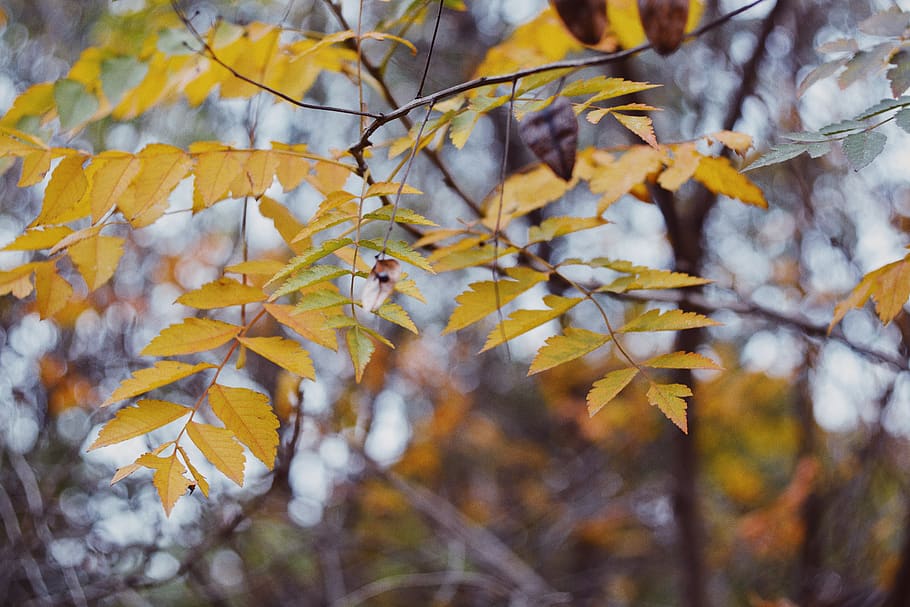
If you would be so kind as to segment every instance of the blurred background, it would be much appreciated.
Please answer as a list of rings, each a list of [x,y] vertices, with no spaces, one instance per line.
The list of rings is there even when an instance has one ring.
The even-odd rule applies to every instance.
[[[243,490],[213,473],[211,497],[185,496],[167,519],[145,472],[110,487],[111,473],[150,447],[144,438],[86,454],[108,412],[97,407],[131,371],[149,364],[136,353],[162,328],[191,313],[173,301],[240,260],[240,200],[223,203],[195,217],[179,212],[129,236],[119,271],[107,286],[70,304],[54,321],[40,321],[34,301],[0,297],[0,603],[23,605],[754,605],[910,605],[910,384],[907,380],[910,322],[905,313],[883,328],[870,308],[853,312],[828,336],[832,309],[868,271],[903,257],[910,222],[907,134],[888,124],[886,152],[861,171],[851,170],[839,150],[817,159],[799,158],[751,173],[770,203],[766,211],[714,196],[692,184],[675,193],[685,238],[670,239],[659,207],[627,196],[607,211],[608,224],[545,252],[554,258],[601,255],[656,267],[681,268],[716,281],[689,301],[724,325],[682,337],[631,344],[643,351],[685,347],[714,357],[726,370],[695,373],[688,438],[632,390],[589,418],[584,399],[591,384],[618,362],[610,356],[591,357],[528,379],[527,366],[550,327],[499,350],[476,355],[491,325],[441,336],[456,295],[490,273],[482,268],[441,277],[414,275],[428,302],[402,301],[421,329],[419,337],[376,324],[398,347],[378,350],[359,385],[344,354],[312,346],[319,382],[303,381],[253,357],[243,371],[225,370],[226,379],[269,393],[282,421],[277,470],[249,465]],[[654,118],[659,142],[683,141],[726,128],[749,133],[763,151],[787,132],[814,128],[852,116],[892,92],[876,66],[844,90],[834,78],[822,79],[799,98],[797,85],[824,57],[814,50],[825,41],[858,36],[857,24],[894,3],[883,0],[768,0],[664,57],[648,52],[587,72],[663,84],[634,99],[663,108]],[[316,154],[345,149],[357,140],[358,119],[297,110],[262,94],[249,100],[212,97],[196,108],[179,99],[127,122],[105,119],[57,145],[135,151],[156,140],[184,148],[196,140],[217,140],[242,146],[305,142]],[[84,48],[138,31],[178,27],[165,3],[136,0],[0,0],[0,112],[30,85],[64,77]],[[547,7],[544,0],[465,0],[465,10],[445,8],[425,91],[434,91],[471,78],[488,50]],[[423,68],[437,5],[435,1],[364,2],[364,29],[380,29],[423,5],[426,15],[405,32],[420,52],[377,44],[365,48],[399,101],[412,99]],[[324,0],[210,1],[180,3],[203,32],[220,18],[240,24],[261,21],[305,33],[343,30]],[[481,119],[463,151],[444,144],[438,153],[460,188],[480,200],[496,187],[507,119],[504,108]],[[445,226],[473,218],[432,162],[420,156],[408,180],[426,193],[412,207]],[[0,176],[0,246],[12,241],[39,213],[41,192],[18,188],[16,168]],[[289,255],[272,221],[250,212],[250,256]],[[614,147],[637,142],[622,128],[581,124],[580,146]],[[306,99],[317,103],[348,105],[351,83],[319,78]],[[322,197],[305,186],[281,198],[301,221],[309,217]],[[578,187],[546,213],[596,206],[594,195]],[[167,387],[168,399],[191,403],[202,384],[200,378]],[[739,0],[703,0],[704,22],[745,4]],[[511,137],[510,173],[534,161],[517,137]],[[607,310],[618,318],[641,309],[642,302],[605,298]],[[30,252],[2,251],[0,269],[28,262]],[[172,196],[172,208],[189,208],[192,188],[183,183]],[[405,133],[396,123],[374,136],[374,143],[391,142]],[[394,167],[380,147],[371,167],[380,176]],[[357,21],[358,2],[341,0],[340,11],[350,24]],[[388,111],[381,94],[366,89],[370,110]],[[365,430],[364,454],[350,448],[349,436]]]

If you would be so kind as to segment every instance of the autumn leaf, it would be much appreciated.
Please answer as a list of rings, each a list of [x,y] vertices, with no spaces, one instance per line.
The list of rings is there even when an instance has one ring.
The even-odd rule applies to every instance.
[[[240,333],[241,327],[220,321],[209,319],[202,319],[189,317],[180,323],[173,324],[162,331],[139,353],[144,356],[169,356],[194,353],[210,350],[225,344]]]
[[[139,401],[135,407],[126,407],[117,412],[114,417],[104,425],[97,438],[87,450],[89,451],[147,434],[190,413],[192,409],[167,401],[146,399]]]
[[[113,276],[123,252],[124,239],[120,237],[97,235],[80,241],[69,247],[69,255],[86,282],[90,291],[94,291],[104,284]]]
[[[693,177],[710,191],[715,194],[720,194],[763,208],[767,208],[768,204],[762,192],[754,183],[733,167],[728,159],[720,157],[702,157]]]
[[[638,373],[637,367],[631,367],[612,371],[603,378],[594,383],[592,389],[588,392],[587,399],[588,412],[590,416],[593,416],[618,395],[634,378]]]
[[[680,351],[656,356],[649,359],[642,364],[649,367],[656,368],[683,369],[698,369],[723,370],[713,360],[697,353]]]
[[[242,447],[231,430],[210,425],[191,421],[187,426],[187,434],[196,446],[217,469],[239,486],[243,486],[245,463],[245,459]]]
[[[443,331],[444,335],[464,328],[482,319],[497,310],[497,299],[496,294],[497,284],[492,281],[470,283],[469,290],[462,293],[455,298],[457,305]],[[504,306],[537,284],[547,280],[549,274],[520,267],[506,269],[506,273],[511,280],[498,280],[499,295],[498,300],[498,306]]]
[[[56,224],[69,222],[86,216],[90,213],[90,209],[83,196],[87,188],[88,184],[83,168],[85,156],[78,154],[73,154],[62,159],[54,170],[46,189],[41,211],[32,225]]]
[[[556,295],[547,295],[543,300],[549,309],[543,310],[517,310],[490,332],[481,352],[488,350],[544,324],[549,321],[558,318],[583,300],[583,298],[568,298]]]
[[[118,208],[134,228],[143,227],[155,222],[164,212],[167,207],[169,194],[186,176],[193,164],[193,160],[183,150],[162,144],[151,144],[142,149],[137,156],[141,162],[140,171],[120,198],[116,202]]]
[[[346,342],[348,346],[349,354],[355,369],[355,378],[358,383],[361,381],[365,369],[375,350],[375,345],[361,326],[353,326],[346,332]]]
[[[719,323],[703,315],[693,312],[686,312],[676,309],[663,312],[657,309],[651,309],[628,323],[617,331],[622,332],[677,331],[719,325]]]
[[[836,324],[841,321],[850,309],[862,307],[870,298],[874,299],[876,312],[883,323],[887,324],[900,312],[910,296],[910,254],[903,259],[886,265],[866,274],[860,282],[846,299],[836,305],[833,317],[828,329],[829,333]]]
[[[244,388],[227,387],[215,383],[208,391],[208,398],[212,409],[228,430],[232,431],[239,441],[248,447],[254,456],[261,460],[269,470],[273,468],[277,451],[278,441],[277,429],[280,423],[270,407],[268,397],[264,394]]]
[[[264,304],[265,310],[277,321],[300,335],[306,339],[326,348],[335,351],[338,347],[336,334],[334,330],[326,326],[326,316],[320,311],[298,312],[292,305]]]
[[[208,283],[198,289],[185,293],[176,299],[175,303],[179,303],[191,307],[199,309],[212,309],[253,303],[265,300],[267,296],[262,290],[239,282],[230,278],[223,277]]]
[[[69,302],[73,294],[73,288],[67,281],[58,274],[55,262],[50,261],[37,264],[34,268],[35,272],[35,284],[37,308],[42,319],[50,318],[63,309]]]
[[[238,337],[238,341],[254,352],[287,370],[300,376],[312,380],[316,379],[313,364],[308,352],[295,341],[280,337],[275,336],[271,337]]]
[[[388,301],[375,310],[376,315],[415,334],[419,334],[417,327],[408,314],[399,304]]]
[[[548,338],[544,346],[540,348],[531,364],[528,375],[532,375],[576,359],[585,355],[597,349],[607,343],[611,339],[609,335],[602,334],[579,328],[567,327],[562,335],[558,335]]]
[[[663,384],[651,383],[647,396],[649,403],[657,407],[676,425],[685,433],[687,433],[686,404],[682,397],[692,396],[691,388],[681,384]]]
[[[156,362],[153,367],[141,369],[134,372],[131,377],[123,380],[118,388],[100,406],[105,407],[116,402],[133,397],[172,383],[206,369],[215,368],[211,363],[200,363],[193,365],[177,361],[162,360]]]
[[[187,471],[185,467],[178,459],[175,450],[173,454],[164,458],[149,454],[144,454],[137,460],[138,464],[154,470],[153,483],[157,490],[166,514],[168,517],[178,499],[184,495],[191,484],[185,475]]]
[[[142,167],[142,161],[134,155],[116,151],[106,151],[94,157],[86,172],[90,182],[88,197],[91,211],[92,221],[97,222],[111,209],[124,194]]]
[[[183,447],[178,445],[177,450],[181,455],[188,469],[193,480],[198,486],[205,497],[209,497],[209,484],[205,477],[200,473],[192,463]]]
[[[46,249],[51,247],[68,235],[73,233],[72,229],[66,226],[52,226],[44,228],[36,228],[28,229],[3,248],[4,251],[22,251]]]

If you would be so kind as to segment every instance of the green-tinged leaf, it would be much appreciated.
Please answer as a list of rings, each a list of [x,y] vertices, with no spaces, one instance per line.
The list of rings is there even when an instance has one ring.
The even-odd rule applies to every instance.
[[[716,362],[707,357],[696,353],[680,351],[653,357],[641,364],[648,367],[657,368],[682,369],[697,369],[722,370],[722,367],[718,366]]]
[[[97,438],[88,449],[88,451],[114,444],[133,438],[147,434],[190,413],[191,409],[172,402],[157,400],[140,400],[135,407],[126,407],[117,412],[114,417],[104,425]]]
[[[539,242],[549,241],[564,235],[605,225],[609,222],[599,217],[550,217],[541,222],[540,226],[530,226],[528,233],[528,244]]]
[[[905,132],[910,133],[910,108],[905,108],[898,112],[895,117],[895,121],[896,125],[905,131]]]
[[[820,128],[819,132],[825,135],[829,136],[845,134],[851,131],[863,130],[867,128],[867,124],[855,120],[849,119],[830,124]]]
[[[404,279],[396,283],[395,288],[396,292],[401,293],[423,303],[427,303],[425,298],[417,286],[414,280],[410,279]]]
[[[199,309],[212,309],[253,303],[265,300],[267,296],[261,289],[243,284],[231,278],[223,277],[206,284],[196,290],[185,293],[176,299],[176,303]]]
[[[238,337],[238,341],[254,352],[287,370],[295,374],[308,379],[315,380],[315,371],[309,354],[297,341],[274,336],[272,337]]]
[[[470,284],[468,290],[455,297],[457,304],[442,334],[447,334],[468,326],[482,319],[497,310],[496,284],[492,281],[484,281]],[[536,285],[548,279],[549,274],[522,267],[506,268],[506,272],[511,280],[498,280],[499,295],[497,304],[504,306]]]
[[[292,258],[284,268],[273,276],[266,285],[273,284],[278,282],[296,272],[307,268],[320,259],[325,257],[343,247],[354,243],[350,238],[340,238],[325,241],[319,245],[311,248]]]
[[[410,331],[415,334],[419,334],[419,331],[405,310],[399,305],[388,300],[375,311],[376,315],[384,319]]]
[[[134,371],[131,377],[122,381],[120,385],[100,406],[105,407],[119,401],[137,396],[187,377],[206,369],[216,368],[210,363],[200,363],[193,365],[177,361],[162,360],[156,362],[153,367],[141,369]]]
[[[72,229],[66,226],[53,226],[45,228],[36,228],[28,229],[17,237],[9,244],[2,248],[3,251],[23,251],[47,249],[52,247],[65,237],[73,233]]]
[[[788,143],[779,145],[772,147],[769,151],[755,159],[742,170],[745,172],[750,171],[780,163],[796,157],[807,151],[807,145],[799,143]]]
[[[400,208],[395,213],[395,222],[398,223],[436,227],[439,225],[410,209]],[[385,221],[390,221],[393,205],[384,205],[375,211],[365,214],[363,218]]]
[[[662,85],[629,81],[618,77],[596,76],[591,78],[570,83],[563,88],[561,95],[568,97],[575,96],[594,95],[583,105],[587,106],[598,101],[638,92],[661,86]]]
[[[603,266],[622,272],[630,274],[619,278],[612,282],[597,289],[597,292],[608,292],[621,293],[633,290],[650,290],[682,288],[703,285],[712,282],[708,279],[693,276],[683,273],[631,265],[624,267],[617,261],[611,261]],[[596,259],[591,261],[591,265],[595,265]]]
[[[832,148],[832,144],[829,140],[824,142],[810,143],[807,149],[810,157],[814,159],[818,158],[830,152]]]
[[[550,337],[538,351],[530,366],[528,375],[532,375],[579,358],[599,348],[611,340],[609,335],[593,332],[585,329],[566,327],[563,334]]]
[[[361,326],[353,326],[346,332],[346,341],[351,359],[354,367],[356,380],[359,384],[363,376],[364,371],[375,350],[375,345]]]
[[[638,368],[632,367],[612,371],[603,378],[594,383],[592,388],[587,395],[587,407],[590,416],[593,416],[618,395],[634,378],[638,373]]]
[[[398,240],[388,240],[385,252],[389,255],[426,271],[432,274],[436,273],[426,258],[412,248],[409,244],[404,241]],[[377,251],[383,251],[382,239],[374,239],[360,241],[361,246]]]
[[[196,468],[190,460],[186,452],[179,444],[177,448],[182,457],[184,462],[189,470],[192,479],[197,485],[205,497],[208,498],[210,488],[207,480]]]
[[[295,306],[295,311],[304,312],[323,309],[351,303],[351,299],[341,294],[337,289],[327,288],[322,288],[316,290],[307,292],[301,295],[301,299]]]
[[[277,321],[310,341],[333,351],[337,351],[337,337],[335,332],[327,323],[328,317],[320,310],[300,312],[290,305],[264,304],[265,310]]]
[[[693,177],[713,193],[723,195],[763,208],[767,208],[767,202],[761,190],[754,183],[733,167],[727,158],[719,157],[702,157]]]
[[[243,486],[245,465],[245,458],[241,444],[237,441],[234,433],[228,429],[191,421],[187,427],[187,434],[196,446],[203,454],[220,472],[233,481],[239,486]]]
[[[509,318],[496,326],[489,334],[481,352],[486,351],[542,325],[551,320],[556,319],[581,302],[584,298],[568,298],[555,295],[548,295],[542,300],[549,309],[541,310],[518,310],[512,313]]]
[[[170,356],[195,353],[214,349],[228,342],[240,333],[241,327],[220,321],[209,319],[201,319],[190,317],[163,330],[139,353],[144,356]]]
[[[386,182],[377,182],[370,186],[364,196],[366,198],[380,196],[385,196],[397,194],[399,188],[402,188],[402,194],[422,194],[423,192],[411,186],[406,184],[402,187],[400,183]]]
[[[719,323],[703,315],[693,312],[687,312],[677,309],[670,310],[663,312],[657,309],[652,309],[639,316],[622,327],[618,332],[642,332],[665,331],[675,331],[719,325]]]
[[[854,169],[859,170],[871,163],[883,150],[887,139],[885,135],[878,131],[864,131],[847,136],[843,141],[843,150]]]
[[[310,286],[319,283],[327,282],[342,276],[351,274],[349,269],[329,265],[317,265],[305,269],[298,272],[290,278],[270,296],[270,301],[273,301],[279,297]]]
[[[98,99],[87,90],[81,82],[69,79],[62,79],[54,82],[54,96],[60,121],[61,128],[65,131],[69,130],[86,122],[95,114],[99,107]]]
[[[891,111],[898,108],[904,108],[910,105],[910,97],[902,97],[895,99],[884,99],[854,117],[856,121],[866,120]]]
[[[829,332],[845,315],[850,309],[862,307],[870,297],[874,299],[876,312],[882,322],[886,324],[893,320],[902,309],[910,296],[910,254],[903,259],[886,265],[866,274],[845,300],[836,305],[831,323],[829,327]]]
[[[501,246],[497,248],[485,238],[466,238],[457,244],[436,249],[429,257],[437,273],[446,272],[489,264],[496,259],[502,258],[517,252],[517,248],[510,246]],[[471,246],[466,246],[469,242]]]
[[[176,458],[176,449],[173,454],[164,458],[148,453],[141,456],[136,462],[141,465],[154,470],[153,483],[158,493],[167,516],[170,514],[178,499],[185,494],[191,483],[185,476],[186,467]]]
[[[342,209],[336,208],[332,208],[316,215],[304,226],[290,238],[289,242],[294,243],[301,243],[315,234],[346,222],[353,222],[358,218],[356,205],[352,205]]]
[[[125,92],[136,87],[141,83],[148,71],[148,65],[131,56],[106,59],[101,62],[100,76],[104,95],[112,105],[117,105]]]
[[[216,384],[208,390],[208,399],[213,411],[228,430],[232,431],[239,441],[248,447],[254,456],[264,463],[269,470],[273,469],[279,440],[277,430],[279,422],[270,405],[268,397],[264,394],[244,388],[229,387]]]
[[[651,383],[647,396],[649,403],[659,408],[664,414],[669,419],[685,433],[687,433],[687,422],[686,413],[687,405],[683,398],[692,395],[691,389],[687,386],[680,384],[663,384]]]

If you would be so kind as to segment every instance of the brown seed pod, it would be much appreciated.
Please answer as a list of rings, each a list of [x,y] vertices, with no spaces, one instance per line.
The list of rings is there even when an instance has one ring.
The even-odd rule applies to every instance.
[[[607,19],[606,0],[550,0],[562,20],[571,34],[582,43],[588,45],[596,45],[602,38],[606,30]]]
[[[674,52],[679,48],[685,33],[685,27],[688,19],[689,5],[689,0],[638,0],[638,4],[641,23],[649,41],[657,52],[662,55],[668,55]]]
[[[519,133],[522,139],[539,159],[546,164],[558,176],[567,182],[571,179],[575,163],[578,132],[577,120],[570,102],[565,97],[557,97],[550,106],[540,111],[529,114],[519,126]]]
[[[399,262],[393,259],[383,259],[376,262],[369,275],[361,293],[361,302],[364,309],[374,311],[379,308],[394,290],[395,285],[401,277],[402,271]]]

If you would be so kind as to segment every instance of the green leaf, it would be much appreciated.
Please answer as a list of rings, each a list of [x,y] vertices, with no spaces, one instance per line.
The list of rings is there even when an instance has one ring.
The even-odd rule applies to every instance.
[[[462,293],[455,298],[458,305],[453,312],[442,334],[447,334],[475,323],[497,310],[496,284],[492,280],[469,284],[469,290]],[[499,295],[498,302],[500,306],[504,306],[534,286],[548,279],[548,274],[521,267],[507,268],[506,273],[512,280],[498,280]]]
[[[488,350],[544,324],[549,321],[559,317],[581,302],[584,298],[567,298],[555,295],[547,295],[543,300],[549,309],[541,310],[517,310],[507,319],[493,329],[489,334],[485,344],[480,352]]]
[[[774,146],[767,152],[756,159],[742,169],[745,172],[780,163],[796,157],[807,151],[807,144],[797,143],[789,143]]]
[[[385,252],[389,255],[426,271],[432,274],[436,273],[425,258],[404,241],[398,240],[397,241],[389,240]],[[382,252],[382,239],[360,241],[361,246],[377,251]]]
[[[278,289],[273,293],[270,299],[271,300],[315,284],[330,281],[344,275],[350,274],[350,270],[330,265],[318,265],[302,270],[288,280]]]
[[[69,130],[88,121],[98,110],[99,104],[95,96],[88,92],[83,83],[69,79],[62,79],[54,83],[54,98],[56,103],[61,126],[64,131]]]
[[[566,327],[564,334],[550,337],[540,349],[531,364],[528,375],[532,375],[579,358],[597,349],[610,341],[611,336],[573,327]]]
[[[329,288],[325,288],[304,293],[295,307],[295,311],[304,312],[323,309],[351,303],[351,300],[334,289]]]
[[[659,408],[664,414],[669,419],[685,433],[687,433],[687,424],[686,413],[687,405],[683,398],[692,395],[691,389],[687,386],[680,384],[662,384],[652,383],[647,393],[649,403]]]
[[[375,350],[375,345],[361,326],[354,326],[346,333],[346,340],[349,352],[355,371],[355,377],[358,384],[361,380],[365,369]]]
[[[618,395],[634,378],[638,373],[638,369],[633,367],[612,371],[603,378],[594,383],[592,388],[587,395],[587,403],[589,415],[593,416]]]
[[[327,240],[320,244],[302,252],[290,260],[286,266],[268,281],[267,285],[275,283],[300,270],[311,266],[312,264],[339,249],[354,242],[348,238],[340,238]]]
[[[112,105],[117,105],[125,92],[138,86],[146,76],[148,69],[148,65],[139,61],[132,56],[111,58],[102,61],[100,74],[103,93]]]
[[[415,334],[419,334],[419,331],[405,310],[399,305],[391,301],[387,301],[375,311],[376,315],[386,320],[404,328]]]
[[[849,161],[855,170],[859,170],[870,164],[883,150],[888,137],[878,131],[862,131],[848,136],[843,142],[843,149]]]
[[[703,315],[693,312],[687,312],[677,309],[669,310],[663,313],[657,309],[653,309],[644,313],[621,328],[618,332],[637,332],[674,331],[719,325],[719,323]]]
[[[546,241],[575,232],[590,229],[604,225],[610,222],[598,217],[550,217],[542,221],[539,226],[530,226],[528,233],[528,244]]]
[[[902,129],[906,132],[910,134],[910,108],[905,108],[898,112],[895,117],[895,123]]]
[[[399,208],[395,214],[395,222],[404,224],[419,225],[438,227],[438,224],[415,212],[409,209],[403,208]],[[390,221],[393,205],[384,205],[375,211],[365,214],[363,218],[385,221]]]

